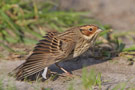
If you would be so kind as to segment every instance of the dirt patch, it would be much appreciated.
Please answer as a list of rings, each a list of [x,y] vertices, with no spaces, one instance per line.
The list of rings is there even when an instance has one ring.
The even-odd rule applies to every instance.
[[[132,65],[128,65],[127,62],[128,62],[127,58],[119,57],[113,58],[113,59],[108,61],[96,60],[92,58],[82,58],[84,57],[71,61],[65,62],[60,63],[61,67],[62,66],[69,71],[71,71],[74,75],[81,76],[82,74],[82,65],[83,67],[84,63],[87,68],[87,70],[90,70],[94,68],[97,71],[102,73],[102,90],[110,90],[115,86],[120,83],[125,82],[127,82],[127,86],[135,85],[135,69],[134,71],[135,66],[134,64]],[[80,88],[82,80],[82,79],[77,77],[73,79],[69,79],[68,77],[60,77],[53,81],[49,80],[43,81],[45,82],[40,82],[36,81],[29,83],[31,82],[23,82],[17,81],[12,77],[10,77],[6,74],[11,71],[16,67],[25,61],[12,61],[2,60],[0,63],[0,78],[2,78],[4,85],[8,85],[6,84],[10,83],[14,84],[17,89],[18,90],[35,90],[35,88],[38,90],[46,88],[50,88],[53,90],[67,90],[70,86],[71,83],[75,84],[74,85],[75,90],[81,90]],[[62,71],[58,69],[55,65],[53,65],[50,67],[52,71],[56,71],[57,72],[62,73]]]

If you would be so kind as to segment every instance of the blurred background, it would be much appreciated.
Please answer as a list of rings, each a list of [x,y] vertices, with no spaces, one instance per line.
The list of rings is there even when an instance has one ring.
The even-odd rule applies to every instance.
[[[129,31],[127,30],[133,30],[135,27],[135,5],[134,7],[135,1],[133,0],[67,0],[69,1],[65,0],[59,0],[59,6],[61,10],[67,10],[84,11],[88,11],[92,13],[88,15],[90,15],[94,18],[98,20],[104,24],[108,24],[112,26],[112,27],[116,29],[124,31],[123,30]]]
[[[130,48],[135,49],[134,45],[135,41],[135,7],[134,5],[135,1],[133,0],[80,0],[0,0],[0,52],[0,57],[2,58],[6,58],[7,60],[7,56],[10,56],[10,59],[16,57],[23,57],[23,55],[27,55],[32,49],[38,41],[38,40],[42,39],[42,36],[44,36],[48,30],[56,30],[59,32],[61,32],[71,27],[88,24],[95,24],[102,28],[102,29],[106,31],[103,36],[107,39],[107,35],[111,35],[109,34],[113,32],[113,36],[121,38],[119,40],[125,44],[127,48]]]

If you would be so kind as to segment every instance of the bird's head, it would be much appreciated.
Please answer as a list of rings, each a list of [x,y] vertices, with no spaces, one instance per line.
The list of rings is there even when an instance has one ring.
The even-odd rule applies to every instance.
[[[79,28],[82,35],[85,39],[90,40],[93,38],[93,39],[97,37],[98,35],[102,30],[98,27],[95,25],[85,25],[83,26],[82,26]]]

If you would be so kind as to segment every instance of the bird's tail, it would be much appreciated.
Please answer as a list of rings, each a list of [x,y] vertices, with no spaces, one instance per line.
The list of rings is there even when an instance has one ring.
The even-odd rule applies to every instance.
[[[23,66],[24,63],[20,65],[12,71],[8,73],[9,76],[13,76],[14,77],[18,80],[23,80],[25,78],[20,79],[20,78],[22,74],[22,72],[23,68],[22,70]]]
[[[48,72],[48,71],[44,69],[49,69],[47,68],[43,69],[45,70],[41,70],[41,71],[34,74],[30,76],[26,77],[25,76],[23,73],[24,73],[23,69],[24,63],[22,64],[13,70],[12,72],[8,73],[10,77],[11,76],[16,78],[16,80],[24,81],[22,80],[35,80],[42,77],[42,78],[46,79],[47,79],[48,75],[47,76]],[[46,72],[45,74],[43,73]],[[46,77],[47,78],[45,78],[45,77]]]

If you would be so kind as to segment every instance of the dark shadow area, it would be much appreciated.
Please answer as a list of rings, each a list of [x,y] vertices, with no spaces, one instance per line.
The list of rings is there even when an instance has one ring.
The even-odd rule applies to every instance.
[[[73,73],[71,72],[75,70],[82,69],[85,65],[85,67],[96,64],[105,62],[107,60],[97,60],[93,58],[92,58],[78,57],[78,58],[63,62],[60,62],[59,65],[71,73]],[[52,65],[48,68],[53,72],[57,72],[59,74],[65,73],[63,71],[58,68],[55,64]]]

